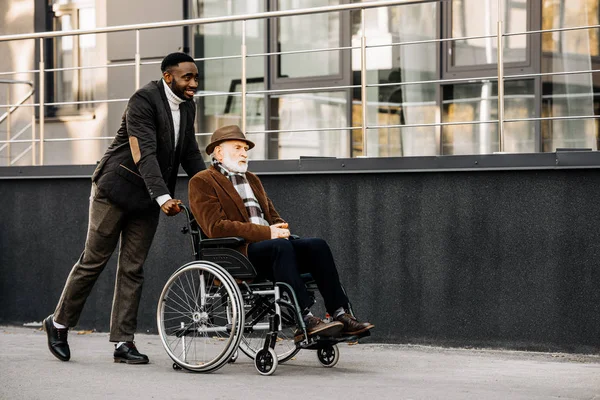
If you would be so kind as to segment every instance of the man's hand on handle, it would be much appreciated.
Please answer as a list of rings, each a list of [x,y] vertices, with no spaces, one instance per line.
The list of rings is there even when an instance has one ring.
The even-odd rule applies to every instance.
[[[161,210],[168,216],[172,216],[177,215],[180,211],[181,213],[181,209],[178,205],[183,203],[180,200],[176,199],[169,199],[161,206]]]
[[[288,228],[288,224],[286,223],[279,223],[270,226],[271,234],[271,239],[275,239],[280,238],[288,239],[290,235],[290,232]]]

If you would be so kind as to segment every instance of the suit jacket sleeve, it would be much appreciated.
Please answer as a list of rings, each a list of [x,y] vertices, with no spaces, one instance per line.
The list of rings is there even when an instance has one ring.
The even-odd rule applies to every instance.
[[[162,195],[170,193],[162,175],[159,163],[157,157],[157,143],[158,127],[156,123],[155,111],[148,96],[138,91],[132,97],[129,102],[126,113],[127,132],[129,136],[137,137],[140,150],[141,156],[137,166],[152,199]]]
[[[197,173],[207,168],[206,165],[201,154],[196,140],[194,128],[195,112],[195,108],[194,103],[190,102],[185,103],[189,110],[187,111],[188,119],[187,128],[185,134],[181,159],[181,165],[189,177],[193,177]]]
[[[190,205],[193,214],[204,233],[210,238],[229,237],[234,236],[243,238],[248,242],[257,242],[271,239],[270,227],[237,220],[233,217],[227,214],[227,211],[231,213],[238,209],[226,194],[220,198],[218,193],[217,184],[213,182],[211,176],[200,173],[194,176],[189,183],[189,193]]]

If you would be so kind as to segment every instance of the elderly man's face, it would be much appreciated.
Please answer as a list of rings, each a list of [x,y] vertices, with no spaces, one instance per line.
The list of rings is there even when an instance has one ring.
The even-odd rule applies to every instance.
[[[246,142],[237,140],[231,140],[222,143],[218,146],[215,147],[215,158],[225,166],[228,170],[232,172],[245,173],[247,170],[247,154],[249,147]]]

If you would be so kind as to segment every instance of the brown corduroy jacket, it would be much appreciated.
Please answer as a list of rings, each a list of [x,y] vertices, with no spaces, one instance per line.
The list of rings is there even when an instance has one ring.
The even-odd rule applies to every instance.
[[[238,250],[247,255],[247,244],[251,243],[271,239],[270,227],[251,223],[246,209],[240,196],[229,179],[211,166],[207,169],[198,173],[189,181],[189,200],[192,213],[204,233],[210,238],[230,237],[232,236],[244,238],[248,243]],[[272,202],[268,197],[258,177],[247,171],[246,177],[262,209],[265,218],[270,225],[285,222],[276,211]]]

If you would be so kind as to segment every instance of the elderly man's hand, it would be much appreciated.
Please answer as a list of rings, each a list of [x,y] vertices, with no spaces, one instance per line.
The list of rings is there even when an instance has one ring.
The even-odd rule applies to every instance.
[[[289,238],[290,234],[287,223],[279,223],[270,226],[271,232],[271,239],[283,238],[285,239]]]
[[[178,214],[181,210],[179,206],[180,203],[181,205],[181,201],[176,199],[169,199],[161,206],[161,210],[168,216],[173,216]]]

